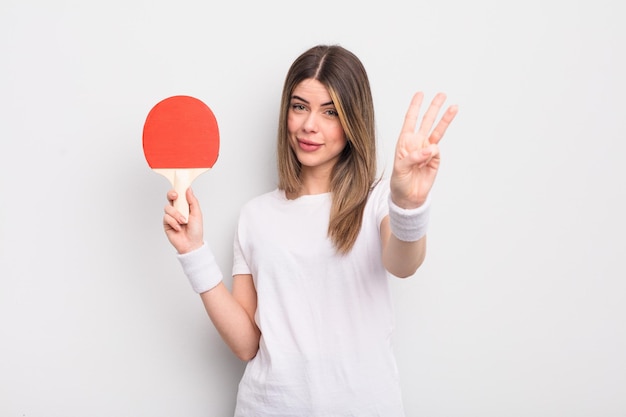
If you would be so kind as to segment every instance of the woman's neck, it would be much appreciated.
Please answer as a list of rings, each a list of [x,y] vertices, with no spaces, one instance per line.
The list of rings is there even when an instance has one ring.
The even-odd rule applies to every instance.
[[[288,193],[287,196],[290,200],[305,195],[311,195],[322,194],[330,192],[330,175],[326,173],[315,172],[310,170],[303,170],[301,174],[302,175],[301,180],[302,185],[298,191],[294,193]]]

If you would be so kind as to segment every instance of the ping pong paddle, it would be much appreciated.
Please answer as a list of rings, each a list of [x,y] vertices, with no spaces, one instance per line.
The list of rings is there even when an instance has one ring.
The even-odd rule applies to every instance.
[[[218,157],[219,151],[219,132],[216,119],[212,111],[205,103],[198,99],[190,96],[179,95],[167,98],[156,104],[147,115],[143,130],[143,145],[144,155],[148,164],[153,171],[166,177],[172,185],[178,196],[174,203],[174,207],[188,220],[189,206],[186,197],[186,191],[194,180],[201,174],[212,168]]]

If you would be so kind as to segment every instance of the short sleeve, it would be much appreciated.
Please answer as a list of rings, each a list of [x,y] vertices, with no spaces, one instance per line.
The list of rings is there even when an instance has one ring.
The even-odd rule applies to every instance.
[[[382,221],[389,213],[388,199],[389,193],[389,180],[385,179],[381,179],[374,187],[370,195],[370,199],[369,203],[371,206],[375,214],[377,224],[379,228]]]
[[[240,235],[241,225],[241,218],[240,220],[235,233],[233,247],[233,265],[232,274],[233,276],[243,274],[251,274],[251,271],[246,260],[244,253],[242,248]]]

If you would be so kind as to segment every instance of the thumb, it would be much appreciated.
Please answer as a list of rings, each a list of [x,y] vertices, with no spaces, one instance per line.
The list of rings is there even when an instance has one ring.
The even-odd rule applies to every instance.
[[[191,187],[189,187],[186,192],[186,196],[189,206],[189,210],[190,216],[196,216],[201,215],[201,212],[198,199],[196,197]]]
[[[437,144],[430,144],[430,145],[412,153],[411,156],[414,164],[420,167],[425,165],[429,163],[433,158],[437,158],[439,154],[439,150]]]

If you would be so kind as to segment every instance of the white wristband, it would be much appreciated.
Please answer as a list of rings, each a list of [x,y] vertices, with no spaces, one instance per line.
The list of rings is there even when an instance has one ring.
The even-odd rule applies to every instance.
[[[218,285],[222,280],[222,273],[216,262],[213,254],[206,242],[203,242],[203,246],[190,252],[183,254],[177,254],[177,258],[181,265],[185,274],[189,280],[193,290],[199,294],[207,291]]]
[[[392,233],[400,240],[410,242],[419,240],[426,235],[430,214],[430,195],[420,207],[413,209],[403,209],[394,204],[389,195],[389,213],[390,226]]]

